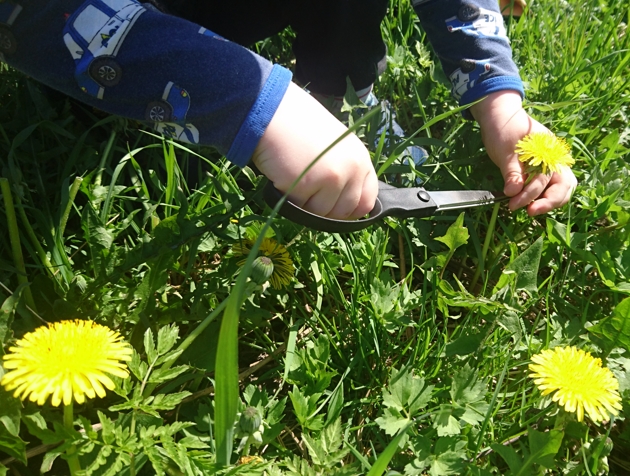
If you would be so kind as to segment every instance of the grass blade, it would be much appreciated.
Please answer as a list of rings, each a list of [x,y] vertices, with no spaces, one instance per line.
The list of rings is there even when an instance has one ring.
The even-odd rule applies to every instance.
[[[368,476],[382,476],[386,470],[389,463],[398,450],[398,446],[401,440],[412,424],[408,424],[407,426],[401,429],[397,436],[393,439],[379,456],[367,475]]]

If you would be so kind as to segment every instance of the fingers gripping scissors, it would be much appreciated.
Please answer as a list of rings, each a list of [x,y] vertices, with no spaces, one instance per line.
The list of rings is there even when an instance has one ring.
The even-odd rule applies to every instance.
[[[342,233],[352,232],[364,229],[388,216],[401,218],[434,216],[438,212],[486,205],[505,200],[509,198],[500,193],[482,190],[464,191],[427,191],[423,187],[405,188],[398,188],[383,182],[379,180],[378,189],[378,195],[374,207],[367,217],[359,220],[342,220],[323,217],[309,212],[286,200],[279,210],[279,214],[296,223],[318,231]],[[264,189],[263,194],[267,203],[273,208],[284,195],[274,187],[272,182],[268,182]]]

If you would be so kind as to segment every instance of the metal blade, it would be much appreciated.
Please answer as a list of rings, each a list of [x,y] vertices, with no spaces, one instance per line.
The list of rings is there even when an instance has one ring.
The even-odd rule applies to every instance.
[[[477,191],[433,191],[429,192],[431,197],[438,207],[438,211],[443,211],[453,209],[467,208],[485,205],[505,200],[509,198],[501,193],[479,190]]]

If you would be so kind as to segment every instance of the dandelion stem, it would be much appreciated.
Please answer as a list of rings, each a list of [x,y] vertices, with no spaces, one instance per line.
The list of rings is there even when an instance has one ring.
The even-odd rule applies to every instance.
[[[487,233],[483,245],[481,259],[478,265],[472,280],[470,287],[471,292],[474,292],[475,287],[480,276],[485,267],[485,263],[489,246],[493,236],[499,209],[501,203],[497,202],[494,206],[489,225]]]
[[[67,449],[66,453],[66,457],[68,464],[70,470],[71,476],[76,476],[81,470],[80,463],[78,457],[76,445],[72,445]],[[64,405],[64,414],[63,419],[65,428],[71,431],[75,430],[74,429],[73,420],[74,422],[73,413],[73,402],[71,401],[68,405]]]

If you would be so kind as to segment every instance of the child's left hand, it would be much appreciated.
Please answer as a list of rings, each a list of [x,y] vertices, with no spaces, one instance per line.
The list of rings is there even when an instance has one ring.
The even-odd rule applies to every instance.
[[[530,133],[539,132],[551,133],[547,128],[528,115],[522,107],[521,95],[514,91],[501,91],[490,94],[487,98],[471,107],[471,112],[480,125],[482,136],[488,155],[500,169],[504,179],[504,193],[511,198],[509,206],[512,211],[525,206],[530,216],[546,213],[567,203],[577,184],[577,180],[570,168],[566,167],[559,173],[555,173],[550,177],[543,174],[536,175],[529,183],[525,184],[527,177],[515,151],[517,142]]]

